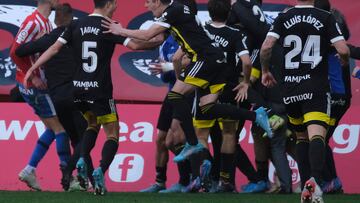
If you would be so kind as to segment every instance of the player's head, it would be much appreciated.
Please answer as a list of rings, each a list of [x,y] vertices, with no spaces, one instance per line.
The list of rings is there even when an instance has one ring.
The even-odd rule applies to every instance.
[[[52,9],[54,9],[58,6],[59,2],[59,0],[37,0],[39,6],[40,5],[48,4],[50,5]]]
[[[221,22],[225,22],[227,20],[229,13],[231,9],[231,0],[209,0],[208,3],[208,9],[210,16],[211,17],[213,21]]]
[[[175,0],[178,2],[189,7],[191,12],[191,13],[196,14],[197,14],[198,11],[197,6],[196,0]]]
[[[165,9],[167,5],[171,3],[171,0],[145,0],[145,6],[147,9],[153,13],[154,17],[160,17]]]
[[[318,8],[328,11],[330,11],[331,7],[331,5],[329,1],[330,0],[315,0],[314,5],[317,9]]]
[[[113,14],[117,8],[117,0],[94,0],[95,9],[100,9],[106,16],[111,18],[113,15]]]
[[[65,3],[57,6],[55,14],[55,23],[58,27],[61,26],[68,26],[72,20],[73,18],[73,11],[71,5],[67,3]]]

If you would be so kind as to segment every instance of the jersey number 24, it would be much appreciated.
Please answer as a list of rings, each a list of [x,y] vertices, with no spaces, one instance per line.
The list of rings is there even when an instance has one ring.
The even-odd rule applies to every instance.
[[[298,69],[301,63],[311,64],[311,69],[313,69],[322,61],[322,57],[320,54],[320,36],[318,35],[309,35],[305,43],[304,48],[302,46],[302,40],[299,36],[295,35],[289,35],[285,37],[284,42],[284,47],[292,47],[292,44],[294,48],[285,55],[285,68],[288,69]],[[301,62],[299,61],[293,61],[293,58],[299,55],[300,53],[301,55]]]

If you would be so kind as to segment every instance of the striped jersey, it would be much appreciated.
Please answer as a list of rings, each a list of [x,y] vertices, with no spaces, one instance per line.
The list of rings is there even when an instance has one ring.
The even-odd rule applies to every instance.
[[[16,80],[21,83],[22,83],[25,75],[27,71],[35,62],[39,58],[39,54],[34,55],[25,57],[18,57],[15,53],[16,49],[21,45],[30,41],[34,41],[38,34],[42,32],[48,33],[52,30],[52,26],[48,19],[46,18],[36,10],[32,14],[27,17],[21,25],[13,43],[10,51],[10,55],[13,61],[17,65],[16,76]],[[42,73],[40,76],[40,72],[35,72],[39,77],[43,75]]]

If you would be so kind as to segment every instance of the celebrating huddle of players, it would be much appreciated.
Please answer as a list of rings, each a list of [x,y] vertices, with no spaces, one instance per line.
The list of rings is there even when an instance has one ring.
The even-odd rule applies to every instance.
[[[156,183],[140,192],[236,192],[235,173],[237,167],[248,178],[249,183],[241,187],[241,191],[250,193],[268,191],[268,160],[274,163],[280,183],[277,187],[269,189],[272,193],[292,193],[291,173],[286,156],[286,152],[298,162],[302,185],[301,202],[323,202],[321,194],[343,190],[337,174],[328,142],[339,121],[349,107],[351,95],[350,91],[348,59],[350,52],[345,40],[349,34],[344,20],[331,10],[328,0],[297,0],[297,6],[282,11],[271,26],[261,8],[261,0],[208,0],[208,10],[212,20],[205,25],[201,24],[197,17],[196,1],[190,0],[145,0],[145,5],[155,18],[154,23],[148,30],[132,30],[124,28],[121,24],[111,19],[117,7],[117,0],[94,0],[95,6],[94,12],[86,17],[72,21],[71,7],[67,4],[57,5],[57,0],[38,0],[38,9],[22,24],[11,51],[12,58],[17,65],[17,79],[22,96],[48,128],[39,139],[29,163],[19,175],[19,179],[35,190],[41,190],[35,175],[35,169],[54,139],[57,146],[64,190],[78,188],[86,190],[91,182],[95,194],[104,195],[106,191],[104,175],[118,150],[119,121],[112,94],[111,69],[111,59],[116,44],[122,44],[131,49],[148,49],[160,46],[161,62],[150,66],[149,70],[155,74],[161,74],[163,80],[170,83],[169,91],[163,102],[159,118],[156,157]],[[253,122],[252,129],[255,151],[256,171],[238,142],[239,134],[246,120]],[[178,165],[180,179],[178,183],[166,189],[166,173],[169,150],[175,154],[174,161]],[[105,131],[107,139],[103,146],[99,168],[94,169],[90,153],[95,144],[101,124]],[[81,112],[85,119],[84,130],[75,132],[76,121],[65,124],[74,112]],[[47,18],[52,7],[57,7],[55,24],[59,27],[53,30]],[[214,152],[210,153],[208,143],[209,134],[212,141]],[[70,156],[69,136],[75,152]],[[341,99],[346,101],[344,105],[332,101]],[[77,179],[73,178],[72,173],[77,168]],[[331,74],[334,70],[345,74]],[[43,69],[47,79],[47,84],[43,77]],[[39,51],[44,53],[38,58]],[[337,63],[328,63],[331,59]],[[342,81],[335,85],[333,81]]]

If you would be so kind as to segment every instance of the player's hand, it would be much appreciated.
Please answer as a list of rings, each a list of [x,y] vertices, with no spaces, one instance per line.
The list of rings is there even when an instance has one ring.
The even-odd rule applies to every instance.
[[[262,84],[266,87],[270,88],[277,84],[277,82],[271,73],[272,72],[263,72],[262,75]]]
[[[354,68],[352,74],[353,77],[356,78],[357,78],[358,74],[359,76],[358,72],[360,71],[360,66],[359,68],[358,66]],[[359,79],[360,79],[360,78],[359,77]]]
[[[160,63],[150,63],[148,67],[148,69],[151,73],[151,75],[157,75],[163,73],[163,71],[162,64]]]
[[[42,90],[46,90],[47,89],[47,85],[45,81],[44,81],[40,78],[37,76],[33,76],[31,80],[31,81],[35,88]]]
[[[28,88],[28,84],[31,80],[33,76],[33,70],[31,68],[26,72],[23,82],[23,86],[26,88]]]
[[[121,35],[122,31],[123,28],[121,24],[107,17],[104,18],[107,20],[102,20],[102,27],[106,28],[107,29],[109,30],[102,32],[105,33],[111,33],[115,35]]]
[[[242,82],[236,86],[233,90],[233,91],[237,91],[237,96],[236,94],[235,100],[238,102],[242,102],[247,99],[248,96],[247,91],[248,93],[249,83],[243,82]]]
[[[341,65],[344,66],[348,66],[349,64],[349,60],[348,59],[344,60],[344,58],[343,58],[338,54],[334,55],[339,59]]]

